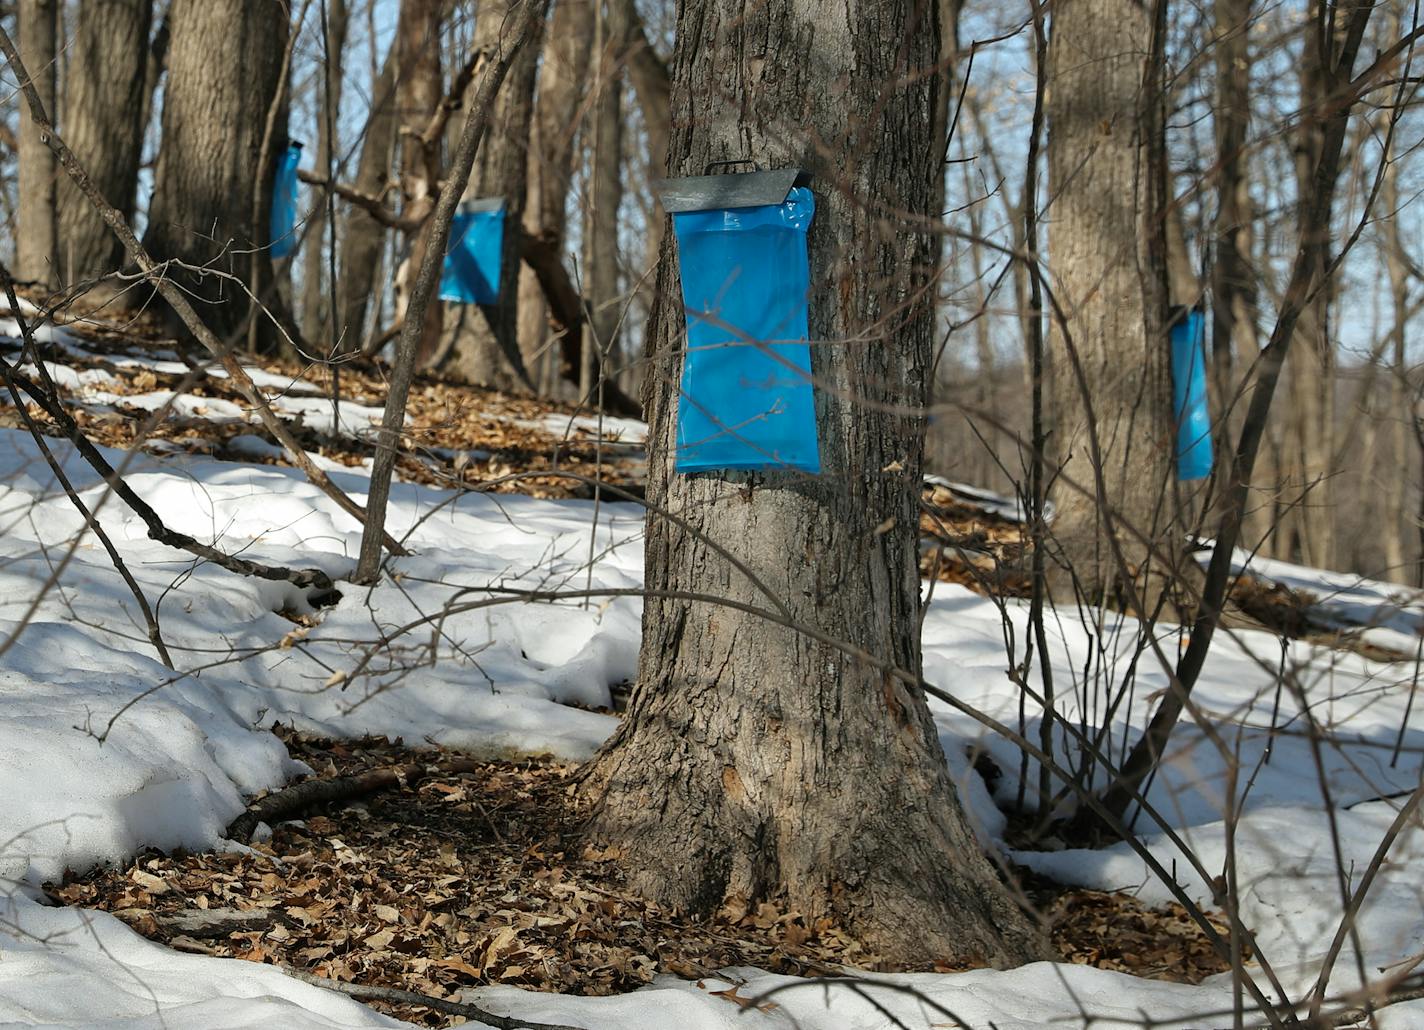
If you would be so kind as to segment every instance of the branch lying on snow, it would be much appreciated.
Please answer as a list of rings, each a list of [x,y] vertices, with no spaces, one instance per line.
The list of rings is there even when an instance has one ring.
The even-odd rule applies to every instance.
[[[31,120],[72,181],[122,243],[127,254],[192,333],[215,358],[259,416],[260,421],[312,483],[360,523],[366,524],[366,513],[315,464],[277,416],[229,346],[220,341],[200,317],[182,290],[165,276],[167,264],[156,261],[140,243],[125,219],[100,193],[81,164],[55,130],[10,35],[0,27],[0,50],[17,76],[30,110]],[[409,552],[383,531],[382,544],[390,554],[402,555]]]
[[[0,356],[0,373],[8,383],[28,394],[65,434],[86,461],[145,523],[148,537],[155,541],[193,554],[235,573],[276,581],[290,582],[301,588],[315,587],[325,590],[333,590],[333,581],[320,569],[297,570],[255,562],[233,556],[166,526],[155,510],[139,497],[83,433],[77,423],[61,403]]]
[[[232,822],[224,833],[228,838],[243,843],[249,842],[258,824],[262,822],[273,824],[320,804],[349,800],[395,787],[412,785],[431,775],[449,775],[478,772],[485,764],[472,759],[458,759],[433,765],[419,764],[370,770],[359,774],[328,779],[309,779],[270,794],[250,805],[247,811]]]
[[[581,1030],[581,1028],[560,1024],[549,1024],[497,1015],[473,1005],[404,990],[348,983],[319,976],[289,965],[277,965],[284,973],[304,982],[336,991],[360,1000],[375,1000],[423,1006],[446,1014],[466,1016],[502,1030]]]

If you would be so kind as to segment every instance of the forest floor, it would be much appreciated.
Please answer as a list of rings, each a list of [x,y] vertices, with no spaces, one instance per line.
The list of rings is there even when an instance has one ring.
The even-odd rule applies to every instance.
[[[1137,817],[1143,846],[1171,885],[1126,843],[1088,849],[1019,834],[1035,802],[1038,766],[962,710],[930,704],[947,761],[982,842],[1015,868],[1065,958],[1008,971],[884,970],[835,928],[768,908],[696,921],[653,909],[624,890],[616,857],[577,846],[570,776],[616,725],[619,688],[635,674],[642,608],[634,596],[528,605],[511,589],[627,591],[642,584],[642,511],[563,473],[599,470],[636,497],[642,478],[642,425],[457,387],[430,384],[417,391],[389,523],[413,550],[373,589],[344,584],[335,600],[286,583],[239,577],[157,543],[61,439],[48,441],[153,605],[176,670],[160,665],[130,593],[11,410],[0,407],[0,898],[0,1023],[119,1028],[440,1025],[461,1020],[408,1004],[380,1012],[283,974],[276,962],[365,987],[399,987],[540,1021],[597,1030],[771,1028],[886,1030],[898,1026],[1226,1025],[1237,983],[1176,905],[1182,895],[1216,911],[1230,855],[1240,917],[1255,937],[1243,973],[1300,998],[1314,982],[1341,916],[1341,869],[1355,883],[1422,771],[1424,707],[1415,703],[1424,608],[1414,594],[1355,576],[1252,561],[1267,614],[1220,633],[1193,697],[1204,725],[1184,723],[1149,794],[1161,821]],[[170,527],[249,558],[349,577],[361,529],[283,461],[222,378],[196,380],[176,350],[138,335],[43,327],[44,361],[89,432]],[[934,581],[922,628],[926,679],[1032,740],[1044,740],[1041,715],[1004,671],[1024,661],[1023,536],[1014,501],[941,480],[927,483],[923,555]],[[1070,730],[1091,729],[1098,751],[1118,758],[1170,678],[1142,656],[1130,617],[1052,609],[1046,654],[1034,655],[1032,683],[1052,671],[1060,717],[1047,736],[1060,760],[1085,783],[1102,774]],[[273,363],[252,374],[322,469],[362,500],[382,388],[379,376],[344,370],[334,409],[322,373]],[[1424,953],[1424,839],[1406,829],[1377,873],[1331,987]],[[227,828],[252,800],[305,776],[325,777],[459,754],[480,767],[303,813],[251,846],[227,839]],[[1383,1010],[1380,1027],[1421,1026],[1424,1004],[1406,1001]],[[1161,626],[1159,647],[1181,647],[1181,628]],[[1251,772],[1231,814],[1221,800]]]
[[[844,970],[954,972],[932,962],[907,970],[866,952],[829,920],[810,921],[765,902],[750,912],[724,912],[702,919],[659,909],[626,889],[617,852],[581,846],[574,791],[577,766],[545,756],[487,760],[475,771],[431,776],[356,800],[315,806],[303,819],[282,822],[248,852],[142,852],[127,864],[99,867],[45,888],[57,902],[112,912],[139,934],[186,952],[292,966],[341,981],[454,998],[462,987],[495,983],[577,995],[607,995],[640,989],[665,972],[704,983],[724,969],[748,966],[795,976],[841,976]],[[1020,878],[1065,961],[1176,982],[1197,983],[1229,968],[1179,904],[1153,909],[1127,894],[1069,888],[1021,869]],[[457,754],[437,747],[414,749],[382,737],[343,742],[274,728],[291,753],[326,778],[420,763],[437,767]],[[450,1016],[407,1002],[375,1001],[374,1006],[421,1025],[448,1026]]]

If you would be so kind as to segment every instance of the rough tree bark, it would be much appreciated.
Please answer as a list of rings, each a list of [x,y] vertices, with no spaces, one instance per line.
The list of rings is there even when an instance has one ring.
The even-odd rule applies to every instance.
[[[16,274],[19,279],[52,287],[58,284],[57,251],[56,197],[58,166],[53,154],[40,137],[38,127],[21,117],[18,128],[18,186],[19,202],[16,241]],[[56,79],[56,43],[59,0],[20,0],[17,11],[20,49],[46,110],[55,111]]]
[[[491,305],[453,305],[446,306],[440,371],[457,381],[518,393],[529,393],[534,389],[518,345],[517,315],[520,260],[519,235],[513,230],[523,222],[527,190],[529,130],[534,110],[534,94],[540,39],[521,49],[511,64],[465,194],[470,199],[503,196],[507,231],[504,236],[499,303]],[[491,51],[508,27],[511,0],[489,0],[479,6],[473,47]]]
[[[325,37],[320,57],[326,63],[317,111],[318,133],[316,164],[322,175],[332,177],[338,115],[341,103],[345,46],[349,16],[346,0],[329,0],[323,32]],[[318,194],[319,198],[305,232],[302,317],[303,336],[314,344],[323,344],[332,320],[333,290],[327,272],[331,257],[326,239],[328,202],[325,195]],[[332,339],[340,339],[338,330]]]
[[[336,302],[338,312],[337,333],[347,351],[364,345],[370,297],[380,291],[375,279],[386,237],[386,227],[359,205],[348,205],[343,221],[340,279]],[[372,86],[371,105],[353,187],[367,196],[382,195],[389,183],[397,129],[396,82],[395,74],[397,48],[392,45]]]
[[[1165,542],[1175,521],[1170,512],[1172,448],[1169,350],[1162,322],[1165,312],[1151,299],[1160,287],[1150,242],[1165,237],[1152,221],[1154,191],[1147,171],[1149,143],[1143,124],[1143,71],[1151,40],[1150,16],[1143,0],[1065,0],[1054,7],[1048,55],[1049,92],[1047,96],[1050,272],[1083,373],[1080,384],[1060,322],[1052,318],[1051,444],[1062,470],[1056,489],[1054,532],[1059,566],[1053,578],[1062,585],[1074,576],[1093,603],[1125,586],[1109,533],[1109,506],[1113,534],[1137,586],[1147,586],[1149,550]],[[1090,442],[1089,411],[1095,420],[1102,465],[1100,489]],[[1151,593],[1139,596],[1150,607]]]
[[[574,142],[580,127],[593,26],[593,0],[558,0],[553,10],[538,79],[537,104],[531,128],[528,175],[528,195],[524,224],[531,236],[544,238],[562,254],[566,232],[566,206],[573,175]],[[551,393],[558,378],[558,340],[552,339],[544,293],[531,269],[520,268],[517,326],[519,345],[524,364],[542,394]]]
[[[134,214],[144,126],[146,72],[149,61],[152,0],[92,0],[77,7],[75,37],[70,47],[61,124],[68,143],[103,195],[130,222]],[[65,178],[58,186],[59,262],[61,280],[68,284],[118,271],[123,262],[123,247],[85,197]]]
[[[272,267],[265,248],[271,243],[265,217],[252,225],[253,183],[260,184],[259,211],[269,212],[276,164],[276,149],[265,167],[259,167],[261,146],[269,108],[276,94],[289,26],[287,6],[277,0],[174,0],[170,12],[170,38],[162,117],[162,136],[145,247],[157,260],[178,259],[191,266],[211,268],[247,283],[254,265],[246,250],[263,247],[257,266],[261,283],[273,283]],[[188,268],[170,272],[189,294],[208,326],[231,342],[248,317],[249,299],[235,282]],[[264,317],[259,319],[264,344],[273,323]],[[276,138],[285,138],[284,118]],[[214,52],[215,41],[221,41],[221,57]]]
[[[684,0],[678,4],[670,173],[699,174],[708,161],[754,157],[768,167],[800,165],[819,175],[811,232],[811,319],[823,472],[817,478],[772,471],[679,476],[672,471],[678,367],[685,327],[672,242],[666,241],[648,338],[651,344],[649,500],[687,522],[647,517],[645,605],[639,676],[626,720],[587,770],[591,839],[617,843],[636,889],[669,906],[691,910],[740,909],[766,899],[811,919],[831,917],[892,962],[960,957],[1007,965],[1044,953],[1038,938],[985,859],[960,807],[924,697],[833,647],[767,619],[673,594],[698,591],[774,610],[916,673],[920,667],[916,526],[925,422],[933,333],[929,283],[937,245],[928,232],[938,167],[929,141],[939,32],[933,8],[907,0],[793,0],[773,5],[747,5],[740,0]]]

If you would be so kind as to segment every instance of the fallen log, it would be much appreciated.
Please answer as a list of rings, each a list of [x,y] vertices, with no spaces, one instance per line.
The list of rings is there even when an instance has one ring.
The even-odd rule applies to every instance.
[[[432,775],[452,775],[479,771],[484,764],[474,759],[458,759],[436,764],[415,764],[377,769],[357,774],[326,779],[311,778],[271,793],[254,802],[228,826],[225,832],[228,838],[243,843],[249,843],[259,823],[275,824],[319,805],[350,800],[393,788],[411,786]]]
[[[155,920],[162,929],[176,935],[199,940],[225,938],[235,933],[254,930],[266,930],[280,920],[280,914],[270,909],[239,910],[232,908],[203,909],[194,908],[168,913],[154,913]]]

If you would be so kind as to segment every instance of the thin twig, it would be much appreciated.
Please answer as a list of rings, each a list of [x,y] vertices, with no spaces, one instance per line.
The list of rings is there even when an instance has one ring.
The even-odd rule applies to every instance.
[[[526,0],[509,36],[500,42],[496,53],[490,56],[471,102],[452,165],[451,174],[439,196],[424,253],[407,308],[388,387],[388,393],[371,473],[366,518],[357,573],[358,580],[372,582],[378,576],[383,541],[389,540],[384,527],[391,480],[405,418],[405,410],[429,303],[439,279],[455,209],[468,183],[473,162],[493,108],[495,99],[513,58],[531,35],[533,24],[544,15],[548,0]],[[403,554],[386,544],[386,550]]]
[[[85,529],[94,533],[104,548],[115,568],[131,592],[145,621],[149,639],[163,664],[172,671],[175,667],[162,636],[158,621],[140,586],[132,575],[121,555],[96,516],[79,496],[62,465],[54,456],[43,434],[31,416],[21,397],[9,364],[0,359],[0,370],[16,409],[58,482],[85,522]],[[14,282],[8,268],[0,261],[0,276],[27,348],[34,357],[38,368],[43,369],[29,321],[23,317],[14,289]]]

